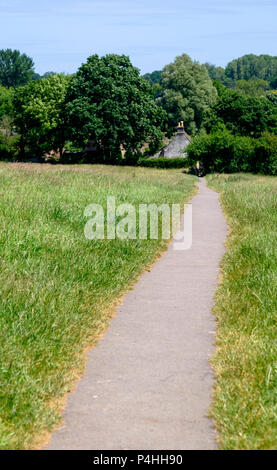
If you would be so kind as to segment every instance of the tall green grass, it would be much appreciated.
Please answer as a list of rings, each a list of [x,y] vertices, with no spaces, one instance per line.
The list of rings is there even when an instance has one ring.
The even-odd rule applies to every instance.
[[[195,177],[185,175],[179,170],[157,170],[126,167],[113,167],[96,165],[62,166],[15,164],[0,164],[0,255],[1,275],[0,294],[1,298],[0,323],[1,346],[0,369],[0,449],[23,449],[34,447],[45,431],[49,431],[60,421],[59,399],[72,388],[72,383],[82,371],[85,360],[84,349],[92,345],[107,325],[114,308],[114,304],[139,275],[168,244],[164,240],[86,240],[83,231],[87,219],[83,214],[85,207],[92,202],[106,206],[106,196],[115,196],[117,203],[185,203],[193,193]]]
[[[222,280],[216,295],[215,312],[218,324],[217,333],[217,351],[213,360],[216,377],[216,387],[212,409],[212,414],[218,430],[221,449],[277,449],[277,178],[238,174],[236,175],[212,175],[207,177],[210,187],[220,192],[222,205],[230,227],[230,232],[227,244],[227,251],[222,262]]]

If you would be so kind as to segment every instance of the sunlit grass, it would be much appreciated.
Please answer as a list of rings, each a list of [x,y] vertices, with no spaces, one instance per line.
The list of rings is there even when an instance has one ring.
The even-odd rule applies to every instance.
[[[230,228],[226,254],[222,263],[222,281],[216,296],[215,312],[218,324],[217,333],[217,351],[213,361],[217,382],[212,411],[219,434],[220,444],[223,449],[277,449],[277,178],[239,174],[240,175],[212,175],[207,177],[209,186],[221,192],[221,200]]]
[[[1,406],[0,417],[0,448],[5,449],[23,449],[33,447],[36,440],[44,432],[52,429],[60,420],[59,398],[72,388],[72,384],[83,368],[85,359],[84,350],[95,342],[100,333],[104,331],[114,310],[114,304],[145,268],[152,263],[159,252],[166,248],[168,242],[160,240],[86,240],[83,231],[87,220],[83,214],[85,207],[91,203],[106,205],[106,196],[115,196],[117,203],[185,203],[193,193],[195,178],[184,174],[179,170],[160,170],[93,165],[67,166],[0,164],[0,232],[1,300],[0,323],[1,340],[0,391]]]

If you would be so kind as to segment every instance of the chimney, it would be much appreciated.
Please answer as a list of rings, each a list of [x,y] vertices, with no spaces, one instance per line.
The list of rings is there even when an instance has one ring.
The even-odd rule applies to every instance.
[[[183,134],[184,132],[184,125],[183,121],[179,121],[181,122],[178,122],[177,131],[178,134]]]

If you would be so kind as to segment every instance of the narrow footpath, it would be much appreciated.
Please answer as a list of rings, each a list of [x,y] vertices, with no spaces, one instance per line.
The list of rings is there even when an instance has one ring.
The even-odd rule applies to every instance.
[[[126,295],[106,333],[96,346],[90,351],[85,374],[78,384],[76,391],[69,395],[66,408],[63,414],[64,424],[53,436],[46,449],[126,450],[131,449],[143,450],[160,449],[184,450],[189,449],[216,449],[216,437],[212,422],[207,417],[213,383],[213,374],[208,362],[214,350],[215,321],[211,313],[214,292],[217,284],[220,260],[224,252],[224,242],[227,232],[227,228],[218,199],[218,194],[207,188],[206,181],[202,178],[199,184],[199,193],[192,199],[193,217],[193,244],[190,250],[174,251],[171,244],[168,250],[159,260],[150,271],[142,275],[132,291]]]

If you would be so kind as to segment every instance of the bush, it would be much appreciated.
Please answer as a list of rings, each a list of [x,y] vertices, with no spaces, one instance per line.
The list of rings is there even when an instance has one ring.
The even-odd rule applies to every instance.
[[[250,137],[242,136],[234,136],[233,143],[233,154],[229,166],[229,173],[238,172],[253,172],[253,164],[255,157],[255,150],[256,140]]]
[[[210,134],[202,134],[195,137],[193,143],[190,144],[187,149],[189,165],[195,165],[196,161],[201,161],[203,164],[206,172],[230,172],[231,161],[233,160],[234,148],[234,142],[235,138],[229,130],[223,129]]]
[[[255,156],[253,168],[252,172],[257,172],[265,174],[269,174],[277,176],[277,136],[273,134],[268,133],[264,133],[260,139],[257,139],[255,147]]]
[[[187,159],[185,158],[165,158],[162,157],[158,158],[140,158],[137,164],[140,166],[154,168],[160,168],[164,169],[177,168],[183,168],[188,167]]]
[[[215,131],[210,134],[203,134],[196,136],[193,142],[187,148],[189,166],[195,166],[197,161],[201,161],[204,165],[205,171],[211,173],[215,172],[224,173],[247,172],[259,173],[277,175],[277,136],[273,134],[267,133],[263,134],[259,139],[243,136],[234,135],[225,128],[225,129]]]
[[[9,161],[15,161],[18,157],[18,146],[19,136],[10,136],[4,135],[0,130],[0,160]]]

